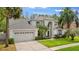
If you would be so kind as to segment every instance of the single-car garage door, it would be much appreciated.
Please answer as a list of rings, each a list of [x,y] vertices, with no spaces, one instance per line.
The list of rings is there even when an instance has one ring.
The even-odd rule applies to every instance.
[[[14,35],[15,42],[23,42],[30,41],[34,40],[34,33],[32,32],[15,32]]]

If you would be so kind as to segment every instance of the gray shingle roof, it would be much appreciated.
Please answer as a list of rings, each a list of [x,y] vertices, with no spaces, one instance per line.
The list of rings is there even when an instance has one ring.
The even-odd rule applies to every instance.
[[[13,20],[15,19],[10,19],[9,22],[9,28],[12,29],[37,29],[35,27],[30,24],[28,24],[28,22],[24,19],[19,19]]]

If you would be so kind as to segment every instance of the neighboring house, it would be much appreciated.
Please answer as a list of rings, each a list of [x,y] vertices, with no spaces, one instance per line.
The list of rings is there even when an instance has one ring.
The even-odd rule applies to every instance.
[[[29,24],[30,24],[36,27],[37,27],[38,23],[39,24],[46,26],[48,29],[48,31],[44,36],[51,38],[55,36],[57,33],[58,28],[58,24],[57,20],[56,20],[50,16],[46,15],[32,15],[30,18],[29,22],[28,20]]]
[[[9,22],[9,36],[10,38],[14,38],[15,42],[20,42],[25,41],[23,42],[27,41],[31,41],[35,39],[36,36],[37,38],[38,30],[38,29],[30,24],[28,24],[28,23],[25,18],[24,20],[23,18],[21,19],[22,18],[18,19],[10,19]]]
[[[70,25],[70,29],[72,29],[76,28],[76,22],[74,20]],[[66,24],[62,27],[65,29],[67,29],[67,24]]]

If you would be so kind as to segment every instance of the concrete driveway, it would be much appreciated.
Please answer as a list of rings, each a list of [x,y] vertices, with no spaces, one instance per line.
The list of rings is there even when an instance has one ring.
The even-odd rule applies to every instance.
[[[19,51],[51,51],[51,49],[50,49],[36,41],[30,41],[32,42],[27,42],[15,43],[16,47],[16,50]]]

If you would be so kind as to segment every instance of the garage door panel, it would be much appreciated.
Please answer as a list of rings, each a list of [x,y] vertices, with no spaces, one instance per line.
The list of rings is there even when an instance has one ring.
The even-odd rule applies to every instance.
[[[15,33],[15,38],[14,36],[15,42],[21,42],[30,41],[34,40],[34,36],[33,32],[28,32],[26,33]]]

